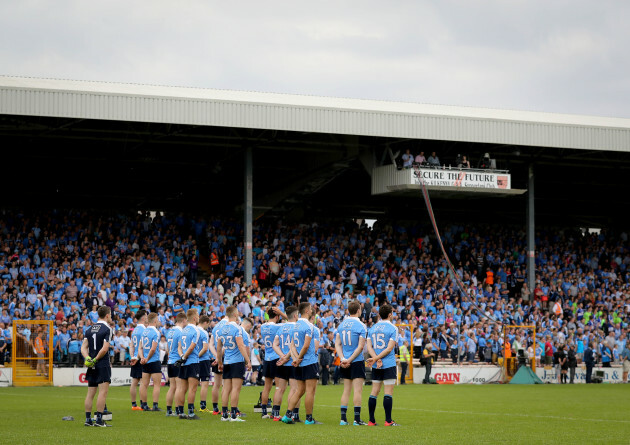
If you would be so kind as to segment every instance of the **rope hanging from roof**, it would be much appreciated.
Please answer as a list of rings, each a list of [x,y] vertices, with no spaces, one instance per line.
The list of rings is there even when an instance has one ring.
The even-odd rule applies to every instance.
[[[497,319],[492,316],[486,314],[476,303],[473,298],[470,298],[465,285],[461,280],[448,256],[443,244],[438,228],[427,188],[421,174],[417,174],[416,177],[420,183],[425,203],[428,211],[429,217],[436,235],[440,247],[450,272],[451,273],[463,299],[472,305],[482,317],[484,317],[494,322],[499,323]],[[419,172],[418,168],[416,166],[416,172]]]

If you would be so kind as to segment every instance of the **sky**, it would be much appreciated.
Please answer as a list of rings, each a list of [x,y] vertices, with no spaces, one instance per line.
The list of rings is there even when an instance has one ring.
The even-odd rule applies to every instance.
[[[49,0],[0,0],[0,75],[56,78],[269,92],[592,115],[630,118],[630,2],[626,0],[475,0],[305,1],[124,0],[91,1]]]

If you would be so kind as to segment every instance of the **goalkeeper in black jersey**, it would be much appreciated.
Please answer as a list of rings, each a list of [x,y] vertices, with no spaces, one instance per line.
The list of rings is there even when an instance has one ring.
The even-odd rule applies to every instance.
[[[109,327],[112,322],[111,315],[111,309],[105,305],[98,308],[98,322],[88,328],[83,341],[81,352],[85,360],[85,365],[88,369],[86,375],[88,383],[88,390],[85,402],[85,407],[86,417],[85,426],[110,427],[102,418],[103,411],[105,410],[106,399],[111,378],[111,366],[109,360],[109,349],[112,337],[112,329]],[[98,397],[96,406],[97,410],[95,414],[96,421],[92,421],[91,413],[94,399],[98,389]]]

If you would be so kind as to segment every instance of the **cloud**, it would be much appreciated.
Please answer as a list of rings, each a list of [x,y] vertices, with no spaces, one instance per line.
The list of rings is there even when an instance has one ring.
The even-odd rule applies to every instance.
[[[280,92],[321,95],[630,117],[628,106],[630,94],[628,46],[630,42],[630,3],[619,1],[592,2],[587,0],[545,2],[538,0],[404,1],[288,2],[150,1],[125,2],[118,0],[103,2],[25,0],[0,4],[1,74]]]

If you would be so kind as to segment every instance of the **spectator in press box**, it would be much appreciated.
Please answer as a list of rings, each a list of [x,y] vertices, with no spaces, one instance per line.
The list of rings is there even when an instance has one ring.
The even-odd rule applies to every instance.
[[[411,168],[414,161],[414,156],[411,154],[409,149],[408,148],[402,156],[403,166],[403,168],[407,169]]]
[[[427,160],[426,159],[423,151],[421,151],[415,158],[414,163],[419,165],[423,165],[426,164]]]
[[[435,151],[431,153],[431,154],[427,160],[428,164],[433,167],[437,167],[441,166],[440,161]]]

